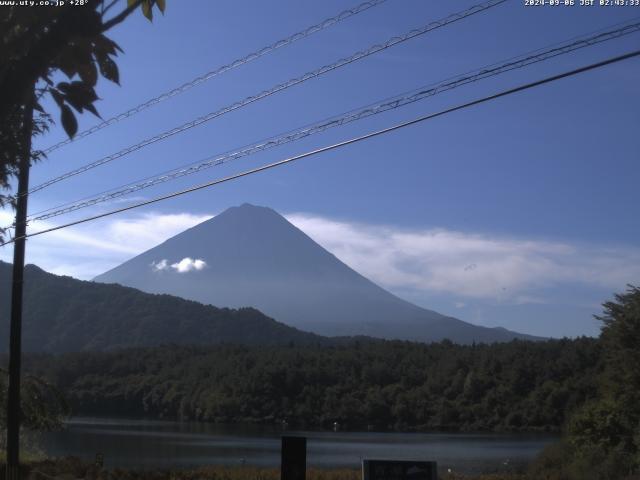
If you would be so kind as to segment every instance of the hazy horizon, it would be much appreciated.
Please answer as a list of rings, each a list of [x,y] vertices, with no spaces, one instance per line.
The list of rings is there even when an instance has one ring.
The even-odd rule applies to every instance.
[[[487,314],[468,316],[467,304],[481,300],[494,293],[486,281],[504,270],[504,285],[516,282],[517,290],[497,292],[501,297],[492,308],[532,304],[545,305],[542,301],[527,293],[543,280],[552,278],[564,262],[574,269],[565,280],[583,281],[582,275],[587,262],[593,266],[607,260],[624,266],[619,252],[605,252],[601,257],[593,256],[594,249],[587,246],[540,240],[531,241],[507,237],[499,238],[440,229],[418,230],[400,230],[387,225],[369,225],[321,217],[305,213],[290,213],[283,216],[347,265],[392,293],[419,306],[475,324],[490,327],[499,326],[527,334],[552,337],[598,335],[599,324],[585,313],[583,321],[591,321],[588,329],[579,324],[567,333],[549,332],[544,325],[531,328],[525,322],[511,323]],[[95,250],[106,254],[100,261],[78,262],[78,250],[69,251],[68,262],[61,262],[59,257],[51,260],[51,248],[32,247],[30,262],[50,272],[90,280],[181,232],[210,219],[216,215],[146,215],[119,221],[109,229],[102,230],[99,236],[61,233],[52,235],[50,242],[55,246],[74,244],[88,251],[79,258],[95,258]],[[596,314],[601,311],[596,299],[592,305],[581,305],[583,311]],[[541,262],[545,268],[527,274],[525,270],[537,262]],[[386,248],[385,256],[374,254]],[[425,298],[427,289],[435,291]],[[520,261],[522,270],[516,270]],[[12,258],[1,257],[8,262]]]

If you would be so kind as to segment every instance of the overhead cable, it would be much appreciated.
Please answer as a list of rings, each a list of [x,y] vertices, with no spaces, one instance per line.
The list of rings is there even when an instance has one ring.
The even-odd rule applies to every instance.
[[[537,63],[590,46],[640,31],[640,22],[575,40],[569,43],[558,44],[552,48],[531,52],[460,75],[393,97],[300,128],[268,139],[198,161],[175,169],[78,200],[53,207],[30,215],[29,221],[44,220],[115,199],[179,178],[189,175],[247,156],[272,148],[299,140],[324,131],[417,102],[464,85]]]
[[[595,63],[506,90],[469,102],[430,114],[425,115],[405,122],[327,146],[310,151],[225,177],[211,181],[182,190],[100,214],[88,217],[25,235],[17,238],[28,238],[85,223],[173,198],[234,180],[287,164],[328,151],[333,150],[389,133],[413,125],[457,111],[465,109],[503,97],[592,70],[635,57],[640,56],[640,49]],[[0,244],[2,246],[15,242],[16,238]]]
[[[461,12],[452,14],[443,19],[432,22],[422,27],[409,31],[402,35],[393,37],[381,44],[377,44],[332,63],[319,68],[292,79],[215,111],[211,112],[179,126],[144,140],[117,152],[48,180],[30,189],[28,195],[57,183],[83,173],[127,155],[157,142],[205,123],[223,115],[241,108],[299,84],[320,76],[417,37],[491,8],[506,2],[508,0],[490,0],[473,6]]]
[[[175,88],[161,94],[123,112],[109,118],[77,134],[72,138],[68,138],[53,145],[43,150],[46,155],[66,145],[83,138],[140,112],[163,101],[185,92],[219,75],[257,59],[282,47],[287,46],[371,8],[379,5],[388,0],[369,0],[349,9],[345,10],[334,16],[326,19],[301,31],[282,39],[222,66],[218,67]]]

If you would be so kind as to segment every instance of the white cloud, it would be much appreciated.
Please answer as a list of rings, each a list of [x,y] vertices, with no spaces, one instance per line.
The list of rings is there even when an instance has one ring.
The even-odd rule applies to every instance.
[[[167,270],[168,268],[168,261],[165,259],[163,259],[157,262],[152,262],[150,266],[151,266],[152,270],[157,272],[160,271]]]
[[[198,271],[207,267],[207,263],[201,259],[193,259],[190,257],[186,257],[179,261],[170,265],[167,259],[163,259],[159,261],[155,261],[150,264],[150,266],[154,272],[166,271],[171,268],[180,273],[186,273],[192,271]]]
[[[406,230],[390,227],[343,222],[305,214],[291,214],[286,218],[345,263],[372,280],[392,290],[411,289],[428,293],[443,293],[471,298],[518,304],[529,303],[544,303],[544,299],[532,293],[539,289],[571,284],[621,291],[627,283],[637,282],[640,277],[640,249],[624,248],[617,249],[575,245],[561,242],[531,240],[467,233],[443,229]]]
[[[344,222],[307,214],[290,214],[287,218],[333,254],[360,273],[390,290],[420,292],[430,295],[445,294],[454,296],[456,302],[468,304],[474,299],[514,304],[544,303],[548,300],[539,290],[570,286],[595,287],[612,292],[623,290],[627,283],[638,283],[640,278],[640,249],[628,247],[620,248],[602,247],[454,231],[445,229],[403,229],[395,227]],[[114,267],[130,258],[211,217],[210,215],[168,214],[151,212],[122,218],[111,218],[30,238],[27,249],[27,261],[54,273],[89,279]],[[172,264],[167,259],[159,259],[151,266],[157,270],[173,270],[180,273],[200,270],[206,267],[206,260],[188,257]],[[0,259],[11,261],[12,248],[8,246],[0,249]],[[11,223],[8,213],[0,211],[0,222]],[[51,225],[41,222],[32,227],[35,232]]]
[[[127,217],[113,217],[33,237],[28,240],[26,262],[35,264],[52,273],[68,275],[82,279],[90,279],[118,265],[132,257],[152,247],[185,230],[211,218],[211,215],[196,215],[187,213],[167,214],[149,212]],[[39,221],[30,225],[29,232],[35,232],[52,227],[53,223]],[[12,249],[9,245],[0,248],[0,259],[8,262],[12,262]],[[12,223],[12,215],[6,210],[0,212],[0,223],[4,225]]]
[[[194,215],[186,213],[170,214],[149,213],[144,215],[127,218],[120,218],[104,225],[102,235],[106,236],[113,243],[117,245],[127,245],[135,254],[140,253],[185,230],[211,218],[211,215]]]
[[[201,259],[193,259],[189,257],[185,257],[179,262],[172,264],[171,268],[175,269],[179,273],[186,273],[192,271],[198,271],[204,269],[207,265],[205,261]]]

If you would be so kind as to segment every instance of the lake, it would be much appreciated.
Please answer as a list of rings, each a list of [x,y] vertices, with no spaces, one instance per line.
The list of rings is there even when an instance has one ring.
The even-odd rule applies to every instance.
[[[92,418],[73,418],[63,431],[44,434],[41,440],[46,453],[53,456],[73,455],[86,459],[94,459],[97,453],[103,453],[106,467],[153,468],[186,467],[209,465],[247,465],[267,467],[278,467],[280,463],[280,438],[283,434],[307,436],[307,466],[326,468],[344,467],[359,468],[363,458],[437,460],[439,468],[465,473],[510,471],[530,461],[548,444],[558,438],[551,435],[525,434],[414,433],[305,431],[253,425],[222,425],[193,422]]]

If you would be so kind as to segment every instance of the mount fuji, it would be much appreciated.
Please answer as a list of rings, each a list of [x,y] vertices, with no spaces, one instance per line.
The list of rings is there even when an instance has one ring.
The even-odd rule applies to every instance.
[[[96,277],[94,282],[117,283],[151,293],[165,293],[220,307],[254,307],[277,320],[293,327],[326,336],[350,336],[363,335],[381,338],[429,342],[447,339],[459,343],[509,341],[513,339],[538,339],[501,328],[489,328],[475,325],[417,306],[394,295],[353,270],[272,209],[245,204],[238,207],[233,207],[214,217],[169,239],[157,246]]]

